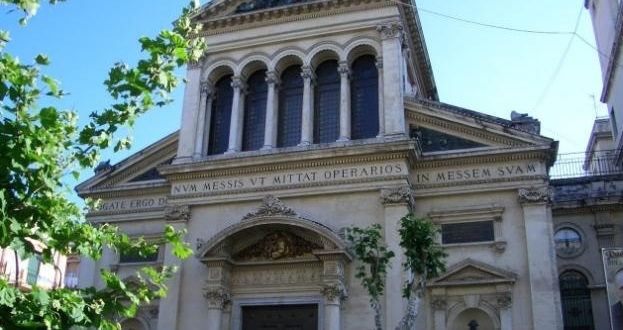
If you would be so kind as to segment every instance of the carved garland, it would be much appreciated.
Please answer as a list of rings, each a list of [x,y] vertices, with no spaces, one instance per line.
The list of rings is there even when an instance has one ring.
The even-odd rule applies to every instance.
[[[518,191],[518,195],[521,203],[537,203],[542,202],[549,203],[553,198],[553,192],[550,187],[543,187],[539,188],[531,188],[533,189],[520,188]]]
[[[272,195],[267,195],[263,200],[262,204],[258,210],[253,213],[249,213],[242,218],[243,221],[248,220],[259,217],[276,216],[292,216],[297,217],[298,215],[295,211],[288,207],[284,205],[282,201]]]
[[[407,204],[411,210],[414,206],[414,197],[413,192],[409,186],[402,186],[400,187],[390,188],[386,188],[381,190],[381,199],[383,205],[400,204]]]
[[[165,207],[165,221],[186,221],[190,220],[190,205],[171,205]]]

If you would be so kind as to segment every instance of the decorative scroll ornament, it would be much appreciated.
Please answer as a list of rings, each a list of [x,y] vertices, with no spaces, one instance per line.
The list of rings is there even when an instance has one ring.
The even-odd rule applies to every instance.
[[[330,302],[341,302],[347,299],[348,297],[347,293],[343,285],[339,284],[334,284],[332,285],[322,285],[320,291],[326,299]]]
[[[433,297],[431,301],[431,307],[435,310],[445,310],[447,306],[447,301],[445,297],[439,296],[433,296]]]
[[[263,200],[262,204],[258,210],[254,213],[249,213],[242,218],[243,221],[258,217],[273,216],[299,216],[296,212],[290,208],[286,206],[277,198],[271,195],[267,195]]]
[[[553,198],[553,194],[552,190],[548,187],[540,187],[542,188],[530,189],[520,188],[518,191],[519,198],[521,203],[533,203],[542,202],[549,203]]]
[[[190,218],[190,207],[187,205],[170,205],[165,207],[165,211],[164,212],[166,221],[188,221]]]
[[[294,234],[284,231],[276,231],[267,235],[258,242],[244,249],[235,255],[233,259],[240,260],[260,260],[264,259],[275,260],[285,258],[291,258],[311,255],[313,250],[322,249],[322,246],[308,241]]]
[[[204,292],[204,296],[208,301],[210,307],[215,308],[223,308],[231,302],[231,297],[230,293],[223,289],[219,289],[215,290],[209,291]]]
[[[506,293],[499,294],[496,298],[498,307],[502,309],[507,309],[511,307],[512,307],[512,296],[510,292],[506,292]]]
[[[394,204],[402,204],[406,203],[411,210],[414,205],[414,198],[413,193],[410,187],[406,186],[400,186],[402,187],[389,188],[385,188],[381,190],[381,199],[383,205]]]

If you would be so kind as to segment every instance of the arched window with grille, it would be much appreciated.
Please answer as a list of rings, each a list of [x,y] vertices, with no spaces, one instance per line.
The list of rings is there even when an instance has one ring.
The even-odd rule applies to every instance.
[[[268,89],[266,79],[266,70],[258,70],[250,76],[247,81],[248,91],[245,101],[244,106],[243,132],[242,139],[242,151],[260,150],[264,143],[264,137],[266,113],[266,107],[267,93]]]
[[[351,66],[352,79],[351,80],[351,139],[362,139],[375,137],[378,133],[379,128],[378,101],[378,73],[374,56],[370,55],[365,55],[356,59]]]
[[[591,299],[588,287],[588,281],[584,275],[577,271],[570,270],[562,273],[559,278],[564,327],[565,330],[594,330]]]
[[[281,87],[279,97],[277,139],[277,147],[286,147],[295,146],[300,142],[301,136],[302,105],[303,99],[303,80],[301,76],[301,66],[292,66],[286,69],[281,76]]]
[[[324,143],[333,142],[337,140],[339,136],[340,124],[340,77],[338,71],[338,62],[335,60],[329,60],[320,64],[316,70],[316,82],[314,100],[314,134],[313,139],[314,143]]]
[[[231,85],[232,75],[228,75],[218,80],[214,87],[214,93],[211,112],[209,137],[208,146],[208,155],[222,154],[227,150],[228,146],[233,96],[233,89]]]

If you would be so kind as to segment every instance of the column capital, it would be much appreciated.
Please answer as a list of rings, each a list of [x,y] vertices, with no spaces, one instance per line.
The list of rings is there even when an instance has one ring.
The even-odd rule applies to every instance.
[[[518,189],[518,193],[519,199],[522,204],[539,203],[550,203],[553,198],[553,192],[550,187],[541,187],[539,188],[522,188]]]
[[[383,205],[402,204],[406,204],[411,210],[414,205],[414,195],[412,189],[406,185],[402,186],[394,187],[381,189],[381,201]]]
[[[231,87],[235,89],[239,89],[244,92],[244,91],[246,88],[246,83],[242,80],[243,79],[239,76],[232,78]]]
[[[200,94],[203,98],[203,96],[207,96],[213,94],[214,90],[213,86],[210,81],[205,80],[200,82]]]
[[[280,82],[279,77],[278,77],[276,72],[272,71],[267,71],[265,81],[266,81],[268,85],[278,85]]]
[[[380,33],[381,37],[381,39],[388,39],[401,38],[402,36],[403,27],[401,23],[397,22],[390,22],[386,23],[377,25],[376,29]]]
[[[509,291],[504,293],[498,294],[496,297],[496,301],[499,308],[502,309],[510,309],[512,306],[512,295]]]
[[[444,296],[433,296],[431,300],[431,307],[435,310],[446,310],[447,306],[447,298]]]
[[[375,64],[378,70],[382,70],[383,68],[383,58],[381,56],[377,56],[376,59],[376,60]]]
[[[340,61],[338,67],[338,71],[340,75],[344,78],[348,78],[350,74],[350,67],[347,61]]]
[[[217,290],[206,291],[203,293],[204,297],[208,300],[209,308],[216,309],[222,309],[228,305],[231,301],[231,296],[229,292],[224,289],[215,289]]]
[[[302,66],[301,69],[301,77],[305,80],[311,80],[315,79],[315,74],[310,66]]]

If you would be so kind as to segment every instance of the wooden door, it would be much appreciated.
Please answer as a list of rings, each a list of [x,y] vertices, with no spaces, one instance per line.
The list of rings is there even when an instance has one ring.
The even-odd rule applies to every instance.
[[[318,305],[314,304],[302,304],[300,305],[282,305],[260,306],[242,306],[242,330],[318,330]]]

